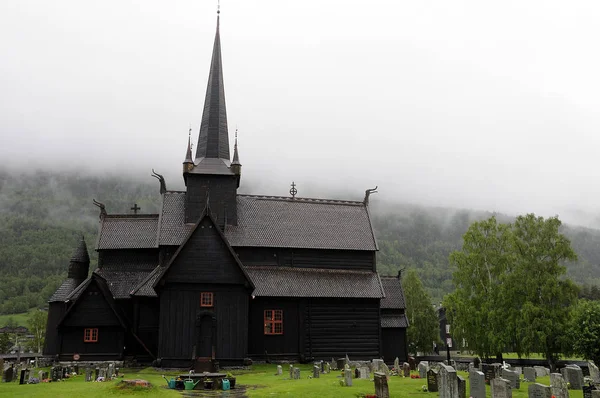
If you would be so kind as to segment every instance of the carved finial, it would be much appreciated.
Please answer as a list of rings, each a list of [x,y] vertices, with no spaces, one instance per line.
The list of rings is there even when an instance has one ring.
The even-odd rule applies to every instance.
[[[290,193],[292,197],[292,199],[295,199],[295,195],[296,196],[298,191],[297,191],[295,182],[293,181],[291,185]]]
[[[374,187],[376,188],[371,189],[367,189],[365,192],[365,196],[363,202],[366,205],[368,205],[369,201],[370,194],[377,193],[378,186]]]
[[[152,177],[153,177],[159,180],[160,184],[160,193],[163,194],[167,191],[166,187],[166,183],[164,177],[161,175],[155,172],[153,168],[152,170]]]
[[[217,14],[220,14],[220,0],[218,0]]]
[[[100,213],[99,217],[101,221],[107,214],[104,204],[93,199],[93,204],[100,208]]]

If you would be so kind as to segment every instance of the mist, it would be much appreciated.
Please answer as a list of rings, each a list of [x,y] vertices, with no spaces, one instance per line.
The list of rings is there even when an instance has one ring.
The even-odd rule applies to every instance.
[[[221,38],[230,140],[238,127],[240,156],[243,167],[241,192],[285,196],[294,180],[300,195],[362,200],[366,188],[380,187],[372,200],[503,212],[512,215],[532,212],[546,216],[558,215],[566,222],[596,227],[600,225],[600,188],[595,182],[598,168],[599,126],[600,55],[594,50],[599,32],[600,3],[590,1],[509,1],[493,4],[475,1],[366,2],[350,1],[225,1],[221,5]],[[216,24],[216,2],[180,1],[174,4],[154,1],[54,2],[24,0],[0,3],[0,156],[2,167],[22,171],[49,170],[77,170],[95,175],[116,174],[149,180],[152,168],[166,176],[168,189],[183,189],[181,171],[190,125],[194,143],[197,139]]]

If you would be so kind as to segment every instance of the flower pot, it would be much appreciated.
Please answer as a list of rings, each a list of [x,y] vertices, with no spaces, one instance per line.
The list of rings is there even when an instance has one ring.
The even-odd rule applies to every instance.
[[[208,381],[204,381],[204,388],[207,389],[213,389],[214,383],[214,381],[210,380],[211,381],[206,380]]]

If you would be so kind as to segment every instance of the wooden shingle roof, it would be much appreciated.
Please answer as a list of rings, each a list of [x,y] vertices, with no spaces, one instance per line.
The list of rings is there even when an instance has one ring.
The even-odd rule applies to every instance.
[[[258,267],[246,266],[245,269],[255,286],[253,295],[259,297],[312,297],[335,298],[381,298],[385,296],[378,274],[370,271],[361,271],[330,269],[265,266]]]
[[[85,280],[69,278],[64,281],[50,298],[48,301],[49,303],[54,302],[64,302],[72,292],[76,290]]]
[[[385,293],[385,299],[381,300],[380,308],[385,309],[406,309],[406,304],[401,282],[398,278],[394,277],[382,277],[381,280]]]
[[[152,248],[156,247],[156,242],[158,230],[158,215],[151,214],[149,215],[108,215],[104,216],[100,224],[100,229],[97,244],[97,249],[133,249]]]
[[[409,324],[408,320],[405,314],[397,315],[388,315],[382,314],[380,323],[382,328],[408,328]]]

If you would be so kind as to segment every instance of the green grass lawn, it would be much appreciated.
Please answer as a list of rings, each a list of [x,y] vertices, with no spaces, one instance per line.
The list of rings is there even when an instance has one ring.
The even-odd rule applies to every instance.
[[[15,314],[5,315],[0,315],[0,327],[2,327],[6,325],[7,324],[9,319],[12,318],[17,326],[22,326],[27,327],[28,320],[32,312],[38,311],[39,310],[34,308],[28,311],[29,312]]]
[[[256,365],[249,371],[241,371],[233,372],[237,379],[237,384],[248,387],[247,396],[251,398],[270,397],[282,397],[355,398],[363,394],[374,394],[374,382],[367,380],[353,379],[353,387],[342,387],[339,383],[341,371],[323,375],[318,379],[308,379],[311,367],[307,365],[298,365],[301,369],[301,380],[287,380],[287,365],[283,365],[284,369],[284,376],[276,376],[276,365]],[[148,390],[121,390],[117,388],[117,381],[101,383],[86,383],[83,376],[54,383],[43,383],[35,385],[18,385],[18,383],[0,383],[0,397],[84,397],[89,398],[133,395],[143,397],[182,397],[182,392],[165,389],[166,383],[162,378],[163,372],[149,368],[140,370],[125,370],[125,379],[141,378],[150,381],[155,386]],[[414,379],[391,376],[389,383],[390,397],[438,397],[438,393],[422,392],[422,386],[427,384],[424,379]],[[521,388],[513,391],[513,398],[527,398],[527,388],[529,383],[521,383]],[[583,398],[582,392],[570,390],[570,398]],[[540,383],[549,385],[549,376],[537,379]],[[173,376],[182,372],[166,372],[166,376]],[[459,372],[460,375],[466,378],[468,383],[467,372]],[[491,395],[488,387],[488,397]]]

